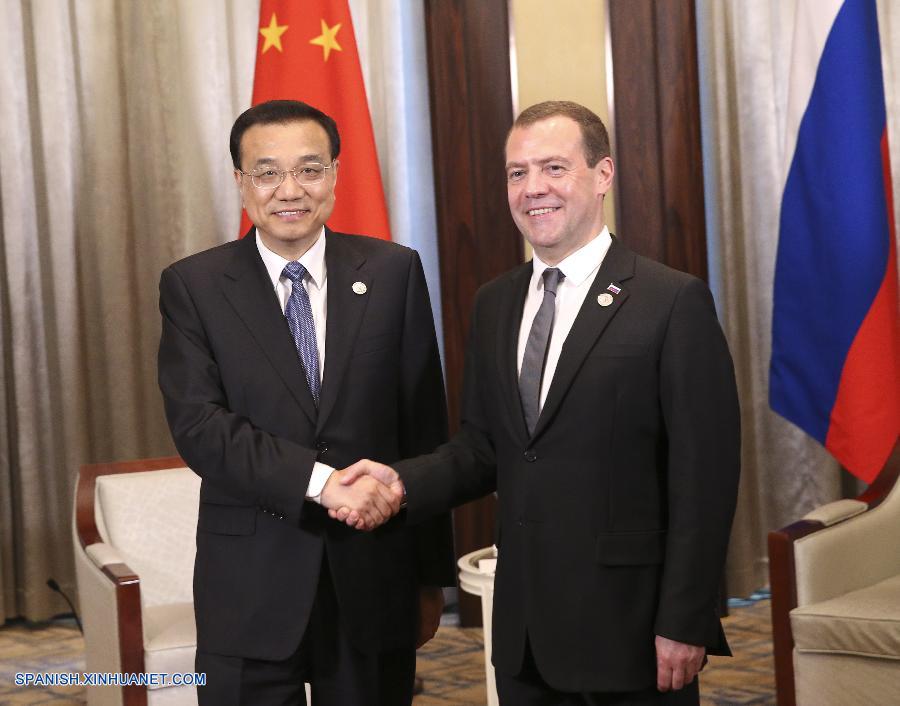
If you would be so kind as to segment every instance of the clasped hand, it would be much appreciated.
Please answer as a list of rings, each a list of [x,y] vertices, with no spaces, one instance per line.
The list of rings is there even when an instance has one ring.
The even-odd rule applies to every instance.
[[[324,486],[320,497],[322,505],[328,509],[329,516],[359,530],[372,530],[385,523],[399,511],[404,495],[404,488],[396,472],[390,467],[367,459],[363,459],[344,469],[333,472]]]

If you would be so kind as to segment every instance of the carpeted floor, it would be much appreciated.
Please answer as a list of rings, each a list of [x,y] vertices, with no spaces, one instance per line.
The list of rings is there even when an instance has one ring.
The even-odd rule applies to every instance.
[[[701,702],[704,706],[775,705],[769,600],[760,600],[741,607],[732,607],[730,616],[724,619],[726,633],[735,656],[731,658],[712,657],[701,677]],[[425,679],[426,691],[414,700],[415,706],[479,705],[486,703],[484,679],[484,658],[481,629],[442,628],[435,639],[419,651],[417,674]]]
[[[81,687],[16,687],[14,681],[16,672],[71,672],[84,670],[82,638],[72,623],[65,621],[43,626],[31,626],[20,623],[0,627],[0,706],[27,704],[84,704],[84,695]],[[743,607],[732,608],[732,613],[724,622],[735,658],[712,658],[701,679],[702,703],[706,706],[762,705],[775,704],[768,600],[762,600]],[[485,704],[484,661],[481,629],[472,628],[442,627],[435,639],[419,652],[417,672],[425,681],[425,693],[415,698],[415,706],[459,706]]]

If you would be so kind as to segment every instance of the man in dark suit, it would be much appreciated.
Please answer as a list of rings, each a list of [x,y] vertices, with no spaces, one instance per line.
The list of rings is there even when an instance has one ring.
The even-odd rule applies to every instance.
[[[413,523],[495,490],[499,500],[492,659],[503,704],[698,704],[697,680],[706,654],[729,654],[716,609],[739,476],[739,414],[732,363],[707,286],[697,279],[635,254],[608,234],[602,204],[614,178],[607,133],[599,118],[580,104],[553,101],[528,108],[516,120],[505,147],[508,194],[512,216],[534,250],[534,260],[485,285],[476,297],[467,351],[461,432],[434,454],[393,464],[400,477],[383,464],[361,463],[342,483],[368,472],[406,493],[408,522]],[[357,514],[340,509],[331,514],[354,524]]]
[[[325,225],[334,205],[340,143],[335,121],[314,108],[296,101],[274,101],[253,107],[237,118],[230,137],[235,179],[254,228],[245,238],[186,258],[164,270],[160,283],[161,335],[158,378],[175,444],[188,465],[202,477],[194,584],[198,647],[197,670],[207,674],[207,686],[198,690],[201,705],[305,703],[303,681],[310,681],[317,706],[410,704],[417,646],[435,634],[442,606],[440,587],[454,580],[451,534],[446,514],[414,528],[392,521],[367,534],[329,520],[325,507],[351,506],[369,529],[398,511],[401,498],[375,480],[361,487],[341,485],[339,468],[364,455],[388,462],[430,450],[446,439],[446,416],[441,369],[424,273],[416,251],[375,239],[331,232]]]

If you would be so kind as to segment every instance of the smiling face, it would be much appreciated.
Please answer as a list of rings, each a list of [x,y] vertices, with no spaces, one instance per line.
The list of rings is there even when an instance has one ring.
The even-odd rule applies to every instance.
[[[262,189],[254,187],[249,176],[243,176],[239,170],[234,172],[245,208],[265,246],[289,260],[296,260],[310,248],[334,208],[337,165],[335,161],[335,168],[326,170],[324,180],[318,184],[301,186],[291,174],[286,174],[283,182],[276,189]],[[276,124],[256,124],[247,129],[240,141],[241,169],[248,174],[269,167],[284,171],[314,161],[328,166],[332,160],[329,139],[324,129],[315,122],[307,120]]]
[[[529,125],[513,128],[506,144],[506,171],[510,211],[518,227],[542,261],[550,265],[557,264],[599,234],[604,226],[603,197],[612,186],[613,164],[609,157],[601,158],[594,167],[587,166],[581,130],[577,122],[566,116],[555,115]]]

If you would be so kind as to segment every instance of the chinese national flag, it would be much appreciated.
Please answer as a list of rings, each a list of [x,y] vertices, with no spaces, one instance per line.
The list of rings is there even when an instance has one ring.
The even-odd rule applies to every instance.
[[[290,99],[303,101],[325,112],[337,122],[341,138],[340,164],[336,190],[336,205],[328,223],[333,230],[366,235],[389,240],[390,230],[367,99],[347,0],[261,0],[260,23],[252,105],[275,99]],[[244,212],[240,231],[245,234],[251,225]]]

